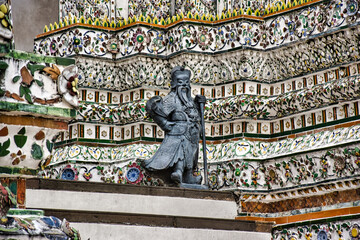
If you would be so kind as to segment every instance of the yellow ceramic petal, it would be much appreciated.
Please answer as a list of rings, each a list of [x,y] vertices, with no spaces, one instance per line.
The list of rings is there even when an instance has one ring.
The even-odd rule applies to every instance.
[[[4,13],[5,14],[9,13],[8,12],[8,9],[5,4],[2,4],[0,7],[0,11]]]
[[[4,18],[5,16],[5,14],[4,13],[0,11],[0,19]]]
[[[4,19],[2,19],[1,23],[6,29],[8,26],[8,22]]]

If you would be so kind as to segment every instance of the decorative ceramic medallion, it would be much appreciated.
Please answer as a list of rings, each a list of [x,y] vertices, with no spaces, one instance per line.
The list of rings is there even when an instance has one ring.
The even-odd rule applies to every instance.
[[[145,158],[149,155],[149,151],[147,149],[143,148],[139,148],[135,150],[135,156],[139,158]]]
[[[270,148],[271,144],[271,143],[264,142],[260,142],[259,145],[260,151],[258,152],[262,155],[266,155],[268,152]]]
[[[72,166],[68,165],[63,169],[63,171],[61,175],[61,179],[66,180],[77,180],[78,178],[78,174],[76,169],[71,167]]]
[[[142,180],[143,176],[143,172],[142,174],[140,166],[135,163],[132,164],[127,167],[129,168],[126,173],[126,178],[129,182],[134,184],[138,183]]]
[[[360,238],[359,230],[359,226],[358,224],[354,224],[350,231],[351,240],[359,240]]]
[[[68,152],[69,157],[72,158],[73,158],[79,155],[81,151],[80,147],[75,145],[71,146]]]
[[[236,148],[235,152],[237,156],[243,156],[247,154],[251,149],[251,145],[246,141],[241,141],[236,144]]]
[[[137,182],[135,181],[139,178],[140,172],[140,170],[136,168],[131,168],[127,171],[126,176],[127,180],[131,182]]]
[[[97,160],[99,160],[101,156],[101,150],[97,148],[92,147],[88,147],[88,151],[93,158]]]

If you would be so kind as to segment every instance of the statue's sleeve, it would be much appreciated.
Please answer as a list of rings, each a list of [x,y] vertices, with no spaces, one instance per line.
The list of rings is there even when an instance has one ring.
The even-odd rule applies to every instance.
[[[169,131],[172,130],[168,128],[170,128],[168,117],[170,113],[164,110],[164,105],[163,100],[160,96],[156,96],[147,101],[146,110],[147,112],[154,121],[163,131]]]

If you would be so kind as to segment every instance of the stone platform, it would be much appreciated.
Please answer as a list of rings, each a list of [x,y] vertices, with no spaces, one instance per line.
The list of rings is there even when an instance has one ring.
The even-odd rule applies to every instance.
[[[203,190],[125,185],[42,179],[28,179],[26,183],[26,208],[44,210],[45,214],[67,219],[74,227],[78,229],[83,239],[127,239],[131,238],[164,239],[225,239],[229,238],[244,239],[251,238],[260,240],[271,239],[272,223],[266,223],[244,220],[245,221],[235,220],[237,209],[236,203],[231,192],[219,192]]]

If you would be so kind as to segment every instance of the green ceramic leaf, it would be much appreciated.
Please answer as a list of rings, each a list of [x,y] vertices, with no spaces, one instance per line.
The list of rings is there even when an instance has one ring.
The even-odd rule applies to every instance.
[[[51,153],[51,152],[53,148],[53,143],[52,143],[48,140],[47,139],[46,144],[47,148],[50,153]]]
[[[0,69],[3,70],[7,69],[8,65],[6,62],[2,61],[0,61]]]
[[[10,139],[8,139],[8,140],[3,143],[4,144],[0,144],[0,157],[2,157],[7,155],[11,152],[6,149],[10,146]]]
[[[33,102],[30,94],[26,93],[25,95],[25,99],[31,104],[33,104]]]
[[[3,143],[3,148],[5,149],[9,148],[10,144],[10,139],[9,139]]]
[[[24,126],[18,133],[18,134],[23,135],[26,133],[26,130]]]
[[[25,144],[27,140],[27,136],[23,135],[15,135],[14,137],[15,145],[16,143],[17,147],[22,148]]]
[[[27,66],[27,68],[32,72],[30,73],[34,76],[35,71],[40,71],[44,69],[46,67],[43,65],[32,64],[28,63]]]
[[[26,88],[21,85],[20,86],[20,97],[23,97],[26,92],[25,88],[26,90]]]
[[[12,81],[14,83],[18,82],[18,81],[20,78],[20,76],[15,76]]]
[[[30,87],[24,87],[25,94],[30,94],[31,92],[29,88]]]
[[[11,152],[7,150],[1,150],[0,153],[0,157],[3,157],[9,154]]]
[[[43,82],[39,80],[35,80],[38,86],[42,87],[43,85],[44,87],[44,83]]]
[[[31,154],[33,158],[37,160],[41,160],[43,156],[43,151],[41,147],[42,146],[37,145],[39,144],[33,143],[31,150]]]

